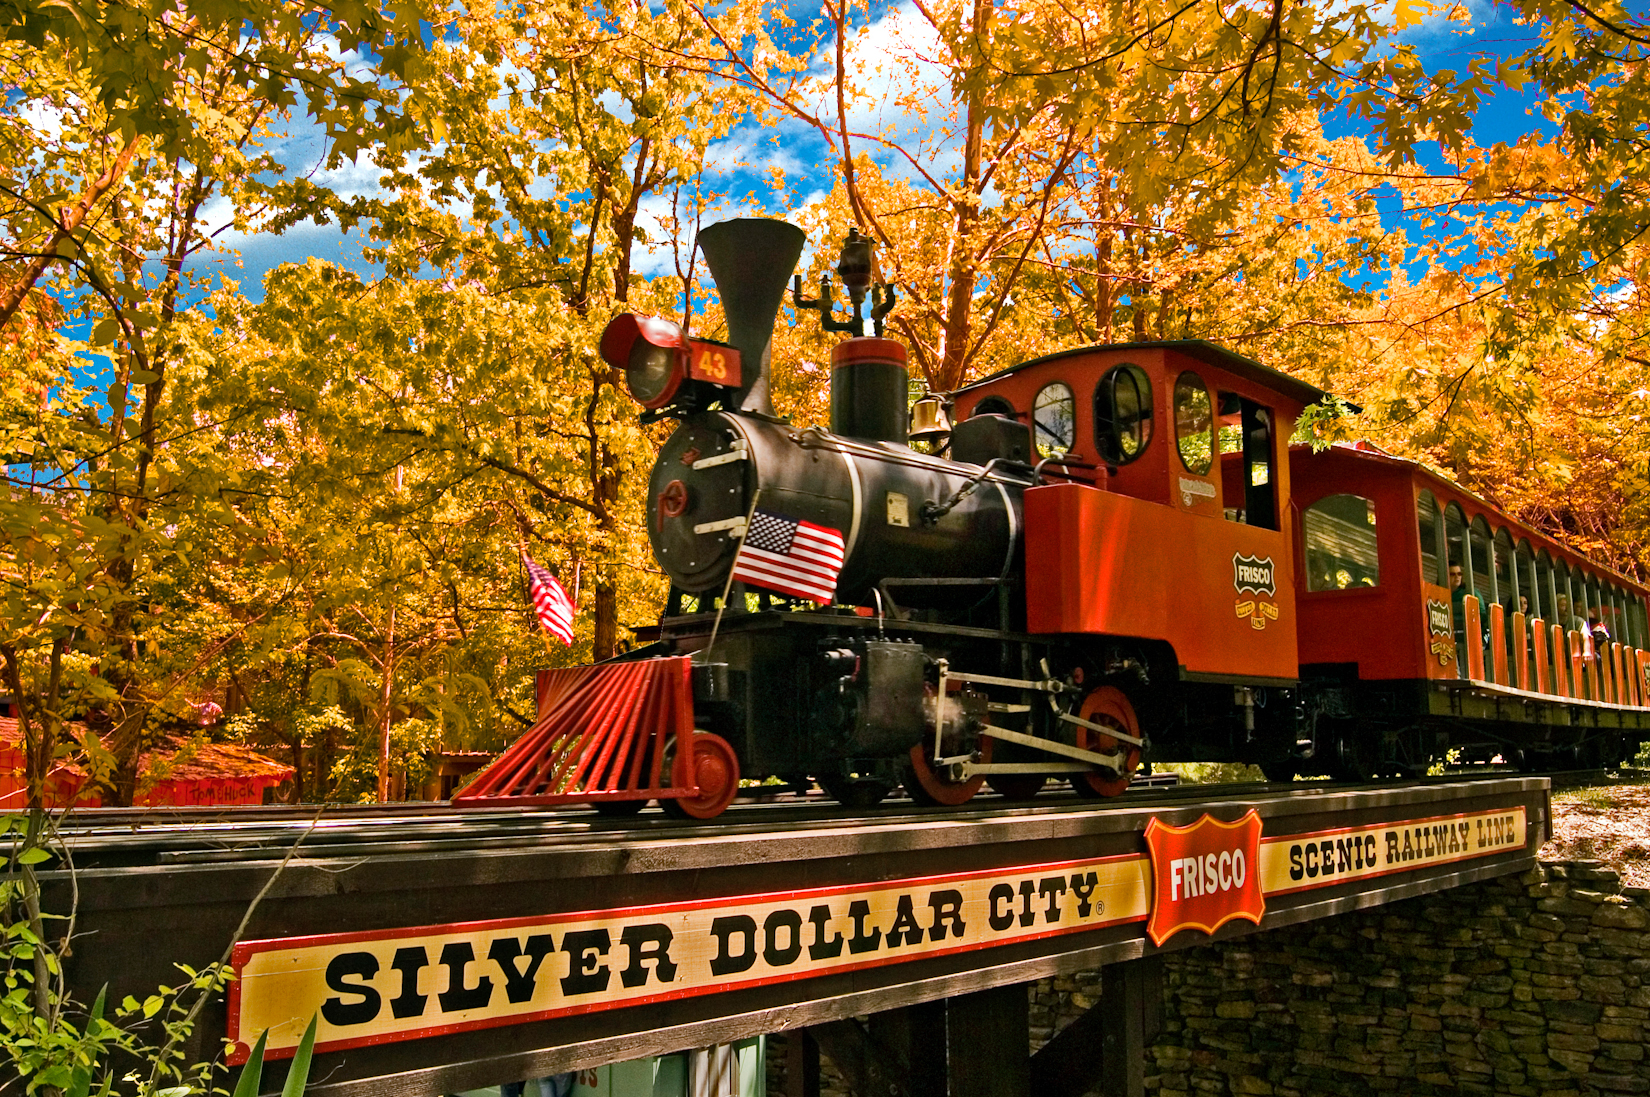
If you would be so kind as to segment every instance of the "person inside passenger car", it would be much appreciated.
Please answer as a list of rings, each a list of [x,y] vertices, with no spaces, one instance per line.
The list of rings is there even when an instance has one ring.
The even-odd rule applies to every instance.
[[[1607,627],[1599,618],[1594,617],[1589,619],[1589,630],[1594,652],[1601,655],[1606,652],[1611,641],[1611,637]]]
[[[1586,631],[1586,622],[1579,617],[1572,614],[1568,596],[1562,593],[1557,596],[1557,622],[1567,631]]]

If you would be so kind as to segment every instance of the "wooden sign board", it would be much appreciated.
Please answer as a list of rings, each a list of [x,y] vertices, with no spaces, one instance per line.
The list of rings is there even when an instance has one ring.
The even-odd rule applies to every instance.
[[[269,1057],[291,1056],[311,1016],[319,1017],[317,1051],[325,1052],[731,991],[940,957],[1155,919],[1151,937],[1159,946],[1178,933],[1205,931],[1230,920],[1222,903],[1247,904],[1234,915],[1264,923],[1265,898],[1357,883],[1524,849],[1529,818],[1521,805],[1266,837],[1258,814],[1222,821],[1207,815],[1182,831],[1188,840],[1153,844],[1138,853],[769,893],[727,895],[614,909],[243,942],[234,948],[229,1020],[234,1062],[244,1061],[250,1043],[267,1029]]]

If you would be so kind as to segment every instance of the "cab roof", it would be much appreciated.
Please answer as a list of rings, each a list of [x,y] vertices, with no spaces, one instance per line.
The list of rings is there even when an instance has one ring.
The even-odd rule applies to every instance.
[[[1269,388],[1305,406],[1316,404],[1329,394],[1315,386],[1205,340],[1170,340],[1111,344],[1098,344],[1063,350],[1013,365],[955,391],[964,392],[1037,365],[1095,352],[1171,350],[1224,370],[1238,377]]]

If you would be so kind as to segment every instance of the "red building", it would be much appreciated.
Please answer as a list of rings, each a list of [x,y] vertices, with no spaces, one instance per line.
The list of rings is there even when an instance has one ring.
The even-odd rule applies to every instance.
[[[139,765],[140,781],[135,806],[245,805],[272,802],[279,786],[294,779],[295,769],[243,746],[173,739],[167,746],[144,753]],[[19,728],[15,718],[0,717],[0,809],[19,809],[26,805],[26,762]],[[53,768],[47,782],[47,807],[102,807],[101,796],[84,792],[88,774],[74,759],[63,759]]]

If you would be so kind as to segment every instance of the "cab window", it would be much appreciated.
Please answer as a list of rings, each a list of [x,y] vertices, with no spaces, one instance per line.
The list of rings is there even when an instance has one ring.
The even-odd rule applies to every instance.
[[[1056,382],[1045,386],[1036,395],[1033,408],[1033,419],[1036,450],[1040,456],[1046,457],[1056,453],[1070,453],[1075,444],[1075,398],[1071,389],[1064,383]]]
[[[1114,367],[1103,376],[1095,391],[1095,430],[1097,451],[1101,459],[1109,465],[1124,465],[1140,457],[1150,444],[1152,423],[1152,392],[1149,378],[1140,367],[1125,364]]]
[[[1436,500],[1430,491],[1422,490],[1417,498],[1417,517],[1418,535],[1421,558],[1421,576],[1423,582],[1441,586],[1448,585],[1442,562],[1446,555],[1442,549],[1442,530]]]
[[[1230,392],[1222,392],[1219,399],[1220,431],[1220,447],[1223,453],[1233,453],[1238,464],[1238,496],[1232,496],[1228,482],[1228,498],[1233,502],[1241,498],[1242,508],[1228,504],[1224,515],[1230,520],[1261,528],[1278,530],[1276,479],[1274,472],[1273,417],[1272,409]]]
[[[1337,494],[1322,499],[1307,508],[1303,517],[1308,591],[1319,591],[1378,586],[1380,580],[1376,533],[1376,515],[1374,503],[1368,498],[1352,494]]]
[[[1011,402],[999,395],[991,395],[980,400],[973,408],[971,416],[990,414],[996,414],[1010,418],[1014,418],[1016,414]]]
[[[1209,392],[1201,377],[1192,372],[1183,372],[1177,380],[1174,393],[1176,443],[1182,463],[1188,472],[1205,476],[1211,468],[1213,453],[1212,422],[1212,407]]]

